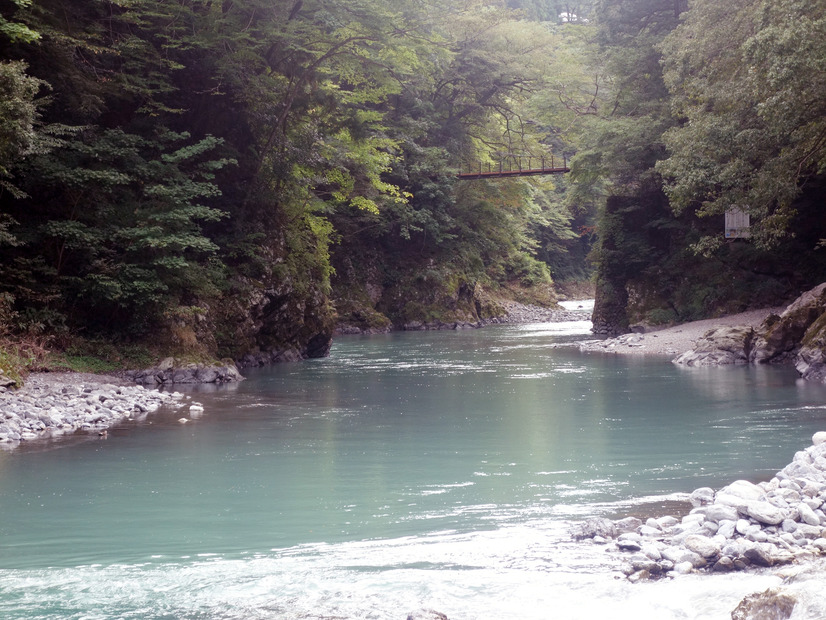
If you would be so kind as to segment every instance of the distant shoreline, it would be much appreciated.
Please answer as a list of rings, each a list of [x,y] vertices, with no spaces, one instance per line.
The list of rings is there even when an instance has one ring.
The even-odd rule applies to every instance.
[[[642,334],[629,334],[605,340],[584,341],[580,345],[581,350],[627,355],[658,355],[675,357],[693,348],[696,341],[712,328],[720,326],[728,326],[745,325],[757,327],[771,314],[780,314],[786,307],[772,307],[715,318],[690,322]]]

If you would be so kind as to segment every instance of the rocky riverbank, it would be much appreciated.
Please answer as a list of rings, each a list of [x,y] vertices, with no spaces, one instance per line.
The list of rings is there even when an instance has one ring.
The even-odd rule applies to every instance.
[[[528,324],[532,323],[585,321],[590,320],[592,308],[586,304],[578,308],[567,309],[557,308],[550,308],[510,301],[498,302],[507,311],[503,315],[480,320],[475,322],[457,321],[448,322],[438,321],[425,322],[421,321],[411,321],[396,329],[403,331],[423,331],[469,329],[482,328],[490,325],[505,324]],[[343,325],[336,328],[335,335],[348,335],[386,333],[394,330],[388,325],[380,328],[362,328],[351,325]]]
[[[696,489],[689,498],[694,508],[686,515],[650,518],[644,523],[634,517],[616,521],[598,518],[583,522],[572,533],[574,538],[604,545],[625,556],[625,574],[634,581],[675,573],[682,574],[698,571],[728,572],[754,567],[770,567],[818,557],[826,552],[826,431],[814,434],[812,446],[796,454],[792,462],[770,480],[756,484],[743,480],[738,480],[717,491],[707,488]]]
[[[74,373],[38,373],[29,376],[24,386],[17,390],[0,391],[0,447],[11,449],[23,442],[38,440],[79,432],[104,434],[113,426],[128,420],[139,420],[163,406],[178,408],[188,407],[193,413],[201,410],[197,403],[188,404],[185,394],[161,392],[143,387],[114,376]]]
[[[745,326],[756,328],[769,316],[781,313],[784,309],[774,307],[749,311],[728,316],[701,320],[661,329],[649,329],[648,331],[625,334],[618,337],[601,340],[593,340],[580,343],[580,349],[584,351],[609,353],[624,355],[658,355],[675,357],[693,348],[698,340],[706,333],[713,329],[723,326]]]
[[[498,319],[498,323],[513,324],[525,324],[534,323],[584,321],[590,320],[592,309],[586,302],[577,307],[576,303],[570,304],[573,308],[565,309],[554,309],[509,301],[501,304],[508,313]]]

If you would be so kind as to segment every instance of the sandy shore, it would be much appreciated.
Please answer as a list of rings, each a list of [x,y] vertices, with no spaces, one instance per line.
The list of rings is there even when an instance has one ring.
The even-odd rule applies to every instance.
[[[581,345],[581,350],[633,355],[653,355],[676,356],[693,348],[694,343],[710,329],[719,326],[747,325],[757,327],[770,314],[780,314],[786,307],[775,307],[750,311],[728,316],[691,322],[643,334],[628,334],[607,340],[587,341]]]

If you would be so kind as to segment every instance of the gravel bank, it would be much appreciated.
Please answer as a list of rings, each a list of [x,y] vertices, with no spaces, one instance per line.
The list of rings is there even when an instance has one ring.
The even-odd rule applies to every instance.
[[[566,308],[558,309],[552,309],[510,301],[500,303],[506,309],[507,315],[499,319],[498,323],[515,324],[523,324],[549,322],[585,321],[591,319],[592,307],[588,301],[579,304],[575,302],[566,302]]]
[[[781,306],[750,311],[724,317],[695,321],[664,329],[641,334],[634,333],[604,340],[587,341],[580,344],[580,349],[584,351],[593,351],[631,355],[661,355],[674,357],[693,348],[695,342],[709,330],[715,327],[745,325],[758,327],[769,314],[780,314],[785,308]]]
[[[140,419],[164,406],[183,407],[186,396],[176,392],[164,393],[142,387],[113,376],[82,373],[35,373],[28,377],[24,386],[18,390],[0,392],[0,448],[12,449],[23,442],[49,438],[81,431],[105,434],[110,427],[127,420]]]
[[[669,516],[648,519],[644,525],[639,519],[628,518],[617,521],[595,518],[578,525],[572,533],[575,539],[589,539],[598,544],[608,544],[608,549],[625,553],[626,563],[625,573],[634,581],[673,572],[684,574],[700,570],[727,572],[754,567],[769,567],[819,558],[826,553],[826,431],[813,435],[813,445],[797,453],[792,462],[768,481],[755,484],[741,479],[717,491],[707,488],[696,489],[689,497],[694,509],[680,518]]]

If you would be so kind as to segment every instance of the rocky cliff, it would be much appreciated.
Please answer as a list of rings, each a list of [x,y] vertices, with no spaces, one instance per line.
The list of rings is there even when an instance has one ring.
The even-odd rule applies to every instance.
[[[822,283],[801,295],[779,315],[773,314],[767,317],[759,327],[741,326],[718,327],[710,330],[697,341],[693,349],[684,353],[675,359],[675,363],[690,366],[705,366],[729,364],[760,364],[792,362],[804,379],[826,382],[826,283]]]

